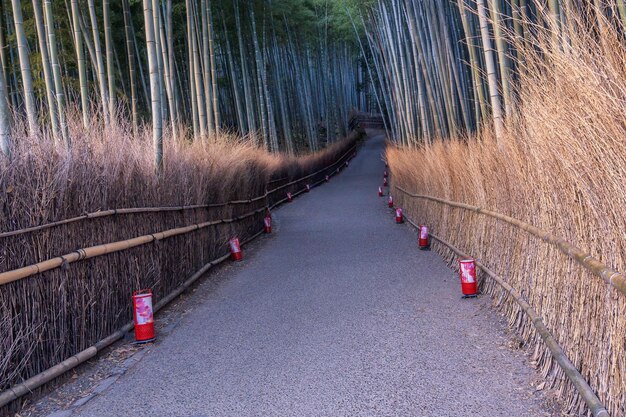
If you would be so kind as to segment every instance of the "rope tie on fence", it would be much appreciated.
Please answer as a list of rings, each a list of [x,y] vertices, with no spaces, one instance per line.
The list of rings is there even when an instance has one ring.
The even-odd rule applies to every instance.
[[[78,259],[79,261],[82,260],[86,259],[86,253],[84,249],[79,249],[75,252],[77,253],[79,257]]]

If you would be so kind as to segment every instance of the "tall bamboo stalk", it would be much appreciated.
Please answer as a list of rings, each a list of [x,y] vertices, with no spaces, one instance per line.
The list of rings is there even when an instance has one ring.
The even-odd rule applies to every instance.
[[[504,122],[502,112],[501,102],[496,72],[496,65],[494,59],[494,53],[489,32],[488,20],[484,3],[484,0],[476,0],[478,11],[483,48],[487,72],[490,95],[492,116],[493,116],[496,139],[499,140],[504,135]]]
[[[56,86],[51,73],[49,53],[48,53],[47,30],[44,24],[44,20],[41,5],[39,0],[32,0],[33,11],[36,25],[37,35],[39,42],[39,47],[41,55],[41,62],[44,75],[44,79],[46,90],[46,96],[53,137],[57,140],[61,139],[58,116],[59,109],[56,100]]]
[[[81,29],[80,14],[78,3],[78,0],[71,0],[71,10],[74,34],[79,78],[81,105],[83,125],[87,129],[89,125],[89,91],[87,83],[86,64],[83,42],[83,33]]]
[[[11,155],[12,138],[11,133],[10,114],[7,90],[5,79],[5,77],[0,77],[0,152],[5,158],[10,159]]]
[[[28,131],[31,136],[34,136],[38,130],[36,119],[36,115],[35,98],[29,54],[29,48],[24,27],[21,4],[21,0],[12,0],[15,33],[17,40],[20,69],[21,70],[23,89],[23,94],[28,126]]]
[[[123,12],[125,30],[127,57],[131,97],[131,114],[132,126],[134,135],[137,135],[138,131],[138,110],[137,83],[135,49],[133,43],[134,39],[130,19],[131,19],[130,12],[130,8],[128,0],[122,0]]]
[[[163,167],[163,123],[161,109],[161,97],[159,91],[159,82],[160,74],[158,70],[158,65],[155,36],[154,17],[151,0],[143,0],[144,21],[147,53],[150,78],[151,105],[153,132],[154,154],[154,160],[156,172],[161,172]]]
[[[48,38],[48,45],[54,81],[57,113],[58,112],[59,127],[63,140],[68,147],[70,145],[70,141],[67,129],[65,111],[65,94],[61,77],[61,70],[58,52],[56,36],[54,28],[54,21],[51,0],[44,0],[44,4],[46,16],[46,27]]]
[[[114,58],[111,22],[110,13],[110,0],[103,0],[103,13],[105,40],[105,46],[106,64],[108,88],[108,109],[111,119],[115,118],[116,96],[116,90],[115,69],[113,63]]]
[[[109,100],[107,88],[107,77],[102,56],[101,46],[96,14],[94,0],[88,0],[89,11],[93,40],[93,45],[98,82],[100,93],[100,101],[105,125],[109,125],[111,121],[110,116]]]

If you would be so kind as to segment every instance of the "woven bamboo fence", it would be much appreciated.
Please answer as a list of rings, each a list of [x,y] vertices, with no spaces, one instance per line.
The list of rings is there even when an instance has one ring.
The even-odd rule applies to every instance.
[[[305,158],[304,162],[279,167],[254,198],[242,198],[236,195],[231,201],[183,206],[133,208],[104,210],[0,233],[0,332],[3,336],[0,349],[0,410],[6,412],[19,407],[18,401],[3,409],[6,403],[30,391],[30,386],[21,382],[38,379],[57,370],[67,370],[81,360],[87,359],[128,331],[132,313],[130,298],[134,290],[151,287],[155,295],[156,307],[161,307],[183,291],[211,267],[228,257],[228,240],[235,235],[245,242],[257,236],[262,228],[265,213],[285,201],[288,191],[295,196],[305,191],[306,184],[314,186],[324,182],[326,175],[333,176],[355,152],[359,136],[354,135],[320,156]]]
[[[602,404],[614,415],[625,415],[624,404],[618,400],[625,394],[621,389],[624,360],[623,352],[626,321],[620,313],[626,292],[625,275],[605,265],[598,259],[553,233],[509,216],[469,204],[412,192],[397,180],[392,180],[395,202],[416,222],[429,225],[435,241],[433,246],[454,269],[458,267],[457,259],[460,254],[475,256],[482,271],[479,275],[480,292],[492,296],[495,305],[508,319],[510,325],[533,353],[532,360],[546,381],[546,389],[554,390],[569,411],[578,414],[608,415]],[[572,382],[572,375],[577,371],[591,388],[586,394],[599,397],[590,402],[588,397],[581,396],[580,386]],[[547,342],[536,326],[537,320],[555,336]],[[559,355],[571,359],[572,369],[564,368],[555,358]],[[525,307],[532,311],[529,315]]]

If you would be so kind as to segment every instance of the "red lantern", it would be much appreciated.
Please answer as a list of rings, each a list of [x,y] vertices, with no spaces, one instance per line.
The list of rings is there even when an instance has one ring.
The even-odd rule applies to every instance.
[[[238,238],[232,238],[229,243],[231,251],[231,256],[232,260],[237,261],[242,261],[243,257],[239,240]]]
[[[388,186],[388,182],[387,178],[384,178],[383,186],[384,185],[386,187]]]
[[[396,210],[396,214],[395,219],[397,224],[402,224],[404,221],[403,216],[403,212],[401,208],[397,208]]]
[[[389,194],[388,201],[388,206],[389,208],[393,208],[394,204],[393,201],[393,197],[390,195]]]
[[[287,195],[287,200],[288,202],[292,202],[292,193],[288,192]]]
[[[477,294],[477,278],[475,261],[476,260],[472,259],[459,260],[460,268],[460,275],[462,291],[464,298],[471,297],[475,297]]]
[[[329,178],[330,179],[328,175],[326,175],[325,180],[327,182],[329,182]]]
[[[379,187],[378,190],[378,196],[381,197],[383,196],[383,191],[382,187]]]
[[[145,343],[155,339],[155,333],[153,312],[152,299],[152,292],[150,288],[133,293],[133,300],[134,323],[135,331],[135,338],[137,342]]]
[[[267,234],[271,234],[272,232],[272,218],[270,214],[269,214],[265,216],[264,221],[264,232]]]
[[[425,249],[429,247],[429,230],[427,226],[423,225],[420,226],[419,235],[419,248],[421,249]]]
[[[384,174],[384,178],[388,178],[388,173],[385,169]]]

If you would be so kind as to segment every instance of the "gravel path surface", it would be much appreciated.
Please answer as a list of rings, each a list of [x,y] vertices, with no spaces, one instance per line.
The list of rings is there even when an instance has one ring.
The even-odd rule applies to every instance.
[[[392,214],[376,193],[385,166],[379,159],[385,145],[380,134],[369,140],[345,173],[276,212],[276,233],[247,253],[245,262],[226,269],[233,275],[207,294],[170,334],[164,337],[113,385],[73,413],[82,416],[487,416],[544,416],[543,397],[530,386],[536,375],[529,367],[522,352],[508,349],[504,328],[498,317],[487,308],[488,300],[461,300],[458,279],[435,253],[416,251],[416,234],[407,226],[394,225]]]

